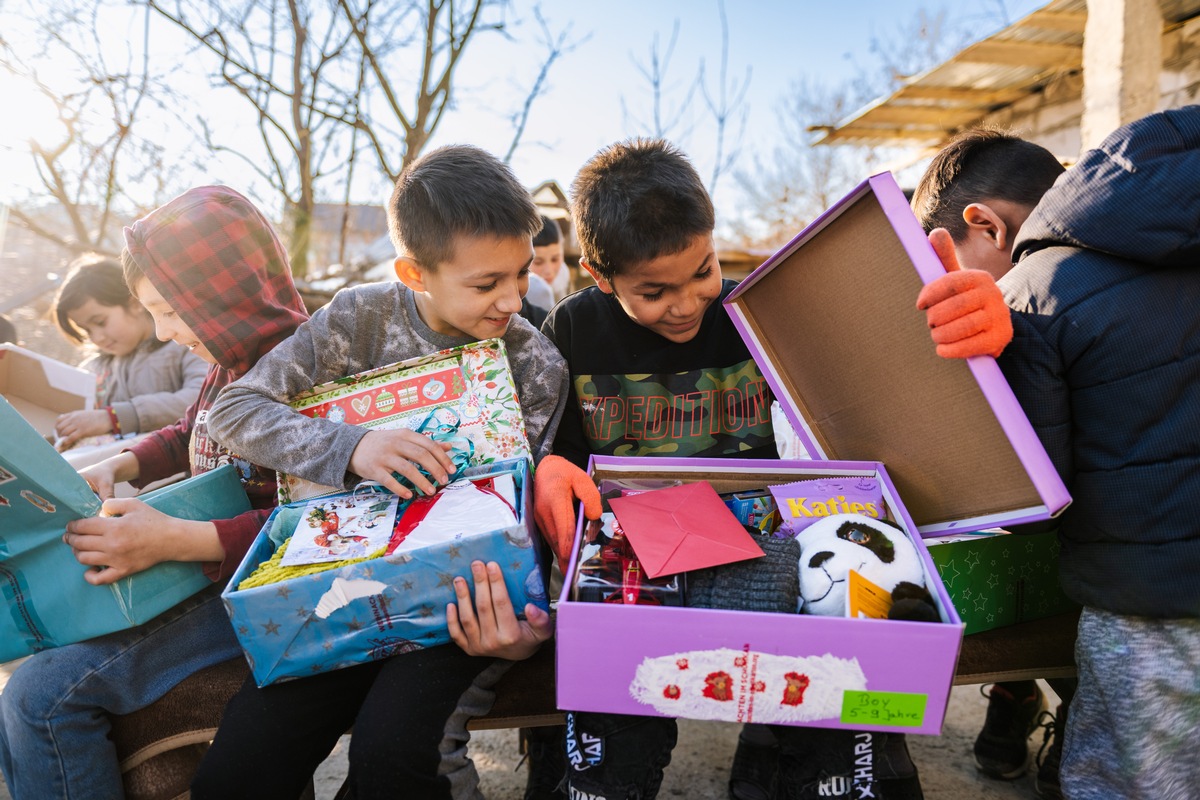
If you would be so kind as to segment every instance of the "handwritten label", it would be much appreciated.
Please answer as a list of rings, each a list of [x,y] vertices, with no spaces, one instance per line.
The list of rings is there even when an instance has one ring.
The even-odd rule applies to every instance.
[[[907,727],[920,727],[923,723],[927,699],[925,694],[872,691],[845,691],[840,722],[854,724],[885,725]]]

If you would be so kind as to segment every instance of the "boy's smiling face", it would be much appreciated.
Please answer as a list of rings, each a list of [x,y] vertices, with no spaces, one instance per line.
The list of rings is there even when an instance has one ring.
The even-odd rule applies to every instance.
[[[690,341],[697,335],[707,309],[719,298],[722,285],[722,275],[711,235],[704,234],[696,237],[688,247],[677,253],[663,256],[635,265],[616,275],[609,281],[599,277],[590,265],[584,265],[596,280],[601,291],[614,295],[629,318],[672,342],[683,343]]]
[[[533,256],[532,237],[504,238],[489,236],[459,236],[455,242],[453,258],[429,270],[404,255],[396,259],[395,268],[399,279],[415,292],[418,310],[423,321],[436,332],[451,336],[467,335],[477,340],[503,336],[513,315],[520,312],[523,298],[528,289],[528,275]]]
[[[187,348],[209,364],[218,364],[217,360],[207,349],[187,324],[183,322],[175,311],[149,280],[143,277],[134,287],[134,295],[150,313],[153,319],[157,338],[164,342],[173,341]]]

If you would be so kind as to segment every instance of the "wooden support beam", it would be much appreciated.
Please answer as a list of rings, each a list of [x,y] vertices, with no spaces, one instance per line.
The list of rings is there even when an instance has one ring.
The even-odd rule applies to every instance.
[[[992,106],[1008,104],[1024,96],[1026,92],[1020,89],[976,89],[967,87],[931,86],[912,84],[898,90],[891,99],[928,100],[977,106]]]
[[[1011,40],[985,40],[969,47],[951,60],[955,63],[981,63],[1023,67],[1045,68],[1054,67],[1073,69],[1082,65],[1083,55],[1082,45],[1053,44],[1015,41]]]
[[[941,141],[951,135],[954,131],[939,129],[888,128],[846,126],[828,132],[823,138],[816,140],[814,144],[828,144],[857,141],[877,143],[897,142],[901,141],[910,142]]]
[[[1017,23],[1022,28],[1029,27],[1060,32],[1083,34],[1087,20],[1087,12],[1052,12],[1044,10],[1036,10]]]
[[[916,125],[929,127],[954,128],[970,122],[988,113],[988,108],[941,106],[902,106],[889,104],[873,108],[851,123],[856,126],[867,127],[882,125],[895,125],[899,126]]]

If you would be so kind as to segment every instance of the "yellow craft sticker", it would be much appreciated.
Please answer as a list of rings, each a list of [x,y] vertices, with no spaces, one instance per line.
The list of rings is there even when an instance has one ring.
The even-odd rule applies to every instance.
[[[927,694],[874,691],[845,691],[843,697],[842,711],[840,721],[844,723],[912,727],[922,726],[927,702]]]

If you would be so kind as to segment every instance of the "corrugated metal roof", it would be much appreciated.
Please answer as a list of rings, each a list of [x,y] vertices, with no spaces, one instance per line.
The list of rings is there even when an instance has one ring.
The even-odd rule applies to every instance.
[[[1056,0],[981,41],[966,48],[947,61],[913,77],[891,95],[877,100],[826,131],[816,144],[907,145],[936,145],[990,114],[1038,90],[1059,77],[1082,70],[1083,35],[1087,16],[1085,0]],[[1165,25],[1172,26],[1200,14],[1200,0],[1160,0]]]

